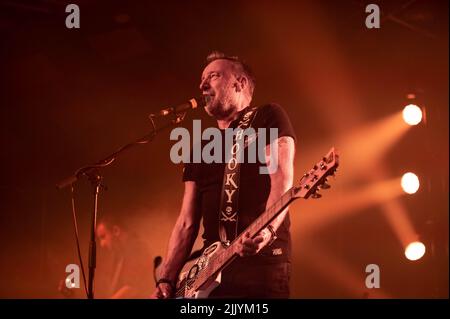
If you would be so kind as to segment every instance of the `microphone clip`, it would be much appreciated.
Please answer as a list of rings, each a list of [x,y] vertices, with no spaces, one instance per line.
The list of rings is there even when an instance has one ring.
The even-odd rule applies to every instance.
[[[204,105],[205,103],[205,98],[202,96],[198,98],[193,98],[186,102],[177,106],[171,107],[166,108],[161,110],[157,113],[153,113],[149,115],[150,118],[154,118],[167,116],[172,114],[175,115],[176,120],[181,115],[183,115],[182,118],[184,118],[184,114],[189,110],[195,109],[200,105]]]

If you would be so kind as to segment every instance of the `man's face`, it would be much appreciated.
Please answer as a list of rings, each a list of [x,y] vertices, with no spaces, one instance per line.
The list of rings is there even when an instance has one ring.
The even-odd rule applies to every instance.
[[[107,226],[102,223],[101,223],[97,226],[97,230],[96,233],[99,240],[100,246],[100,247],[109,251],[113,251],[115,244],[114,244],[116,239],[113,233]]]
[[[219,120],[228,118],[232,114],[236,107],[239,93],[238,86],[238,81],[235,74],[233,62],[222,59],[214,61],[207,65],[202,74],[200,89],[205,97],[206,99],[206,111],[209,115],[214,117]]]

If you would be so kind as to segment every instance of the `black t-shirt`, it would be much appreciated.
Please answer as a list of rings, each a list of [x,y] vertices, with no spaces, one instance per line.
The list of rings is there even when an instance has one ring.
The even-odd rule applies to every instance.
[[[206,246],[220,240],[219,233],[219,215],[223,178],[225,163],[184,163],[183,181],[195,181],[198,188],[199,194],[199,207],[202,213],[204,230],[203,237]],[[249,163],[246,153],[240,169],[240,181],[238,205],[238,235],[266,209],[266,204],[270,191],[270,174],[260,174],[259,168],[265,166],[256,159],[256,163]],[[257,112],[251,126],[256,132],[258,128],[278,128],[278,137],[290,136],[296,141],[296,136],[286,112],[278,104],[268,104],[257,108]],[[284,222],[277,231],[277,240],[270,246],[265,247],[258,255],[245,259],[262,262],[269,262],[290,261],[290,235],[289,230],[290,222],[288,214]],[[239,122],[239,118],[230,124],[230,128],[236,128]],[[265,146],[270,143],[268,130],[267,129]],[[225,143],[222,143],[222,154],[224,154]],[[221,130],[223,141],[225,130]],[[203,146],[210,141],[202,141]],[[247,110],[241,111],[241,115]]]

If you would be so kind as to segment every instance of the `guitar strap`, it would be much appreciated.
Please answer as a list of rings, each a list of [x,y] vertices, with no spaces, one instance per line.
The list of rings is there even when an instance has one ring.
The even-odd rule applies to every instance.
[[[220,240],[225,244],[229,244],[237,235],[239,186],[240,182],[240,163],[244,155],[244,150],[248,143],[248,136],[244,135],[244,130],[250,127],[254,119],[257,112],[256,107],[249,108],[243,112],[243,114],[233,134],[233,143],[230,149],[225,149],[225,157],[227,161],[225,166],[224,173],[221,197],[219,220],[219,232]],[[245,136],[243,140],[241,139]]]

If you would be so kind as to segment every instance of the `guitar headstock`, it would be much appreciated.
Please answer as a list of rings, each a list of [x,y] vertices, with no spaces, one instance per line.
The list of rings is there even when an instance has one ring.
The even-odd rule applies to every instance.
[[[336,171],[339,164],[339,157],[337,153],[333,147],[320,161],[316,163],[312,169],[302,176],[299,185],[294,187],[293,196],[299,198],[304,198],[306,199],[310,197],[315,198],[319,198],[322,196],[318,192],[319,189],[327,189],[331,187],[327,182],[327,178],[330,176],[334,176]]]

